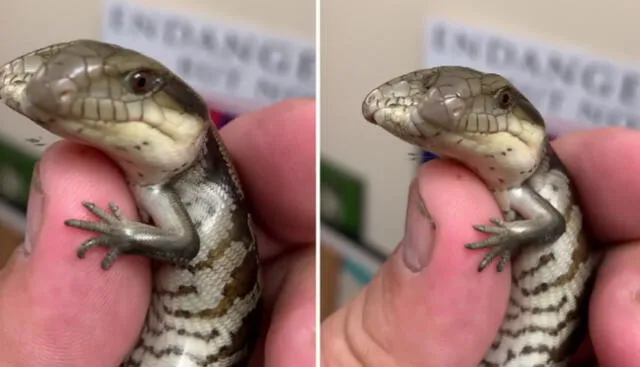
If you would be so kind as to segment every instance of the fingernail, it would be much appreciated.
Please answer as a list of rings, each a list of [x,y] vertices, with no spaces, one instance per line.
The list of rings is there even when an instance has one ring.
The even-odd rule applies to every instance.
[[[402,252],[403,260],[408,269],[413,272],[420,272],[428,263],[433,249],[435,229],[435,225],[427,209],[426,204],[420,195],[418,187],[417,180],[414,180],[410,186],[405,227],[405,235],[402,241]]]
[[[27,208],[24,247],[26,253],[28,254],[32,253],[38,240],[42,222],[45,197],[40,180],[39,165],[39,161],[35,166],[31,182]]]

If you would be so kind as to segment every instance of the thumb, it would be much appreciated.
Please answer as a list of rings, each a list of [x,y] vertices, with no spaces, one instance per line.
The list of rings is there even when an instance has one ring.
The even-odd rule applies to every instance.
[[[510,280],[510,267],[500,274],[491,266],[479,274],[477,268],[485,252],[466,249],[463,244],[480,240],[486,236],[472,229],[472,225],[486,223],[490,217],[499,217],[500,213],[491,194],[479,179],[467,170],[453,163],[437,160],[423,165],[410,189],[407,213],[405,235],[397,248],[373,279],[353,301],[329,317],[322,325],[322,364],[327,367],[356,365],[373,366],[477,366],[493,340],[506,309]]]
[[[97,151],[65,142],[53,145],[43,156],[34,172],[27,216],[27,231],[24,245],[16,250],[7,266],[0,273],[0,366],[66,366],[116,366],[135,341],[143,320],[149,298],[150,283],[148,262],[138,257],[124,256],[118,259],[109,271],[101,270],[100,263],[107,250],[100,248],[91,249],[83,260],[77,258],[76,249],[86,240],[96,234],[65,226],[64,221],[71,218],[97,220],[81,205],[81,201],[92,201],[103,208],[110,201],[118,202],[124,215],[135,219],[135,208],[119,172],[112,163]]]

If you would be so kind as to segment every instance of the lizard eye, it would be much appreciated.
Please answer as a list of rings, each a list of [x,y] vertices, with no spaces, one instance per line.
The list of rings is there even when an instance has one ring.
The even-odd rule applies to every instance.
[[[126,83],[128,87],[133,93],[138,94],[145,94],[156,91],[162,84],[162,78],[154,72],[146,70],[135,70],[127,75],[126,79]]]
[[[513,101],[513,96],[512,92],[508,89],[501,89],[496,95],[496,99],[498,106],[502,109],[506,109],[510,107],[512,105]]]

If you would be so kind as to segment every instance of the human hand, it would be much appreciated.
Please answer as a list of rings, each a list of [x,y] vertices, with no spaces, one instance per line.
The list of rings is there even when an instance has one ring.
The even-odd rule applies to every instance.
[[[405,236],[375,277],[354,299],[323,322],[321,334],[321,358],[325,367],[364,366],[476,367],[493,340],[506,309],[510,287],[510,266],[499,274],[492,265],[479,274],[476,270],[484,252],[467,250],[463,244],[483,239],[483,235],[472,228],[473,224],[486,223],[488,218],[499,216],[500,212],[491,194],[476,176],[466,169],[451,162],[436,160],[423,165],[410,188]],[[590,304],[589,335],[575,359],[575,366],[598,361],[599,366],[636,366],[640,363],[640,260],[640,154],[640,131],[613,128],[569,134],[556,140],[553,144],[572,176],[579,192],[585,215],[598,240],[607,250],[604,261],[599,271]]]
[[[28,228],[24,246],[18,248],[7,265],[0,273],[0,365],[9,367],[76,366],[116,367],[135,342],[145,317],[151,289],[150,262],[145,258],[130,255],[120,257],[108,272],[99,267],[107,249],[91,249],[84,260],[76,258],[76,247],[93,234],[65,226],[64,219],[90,217],[80,202],[90,200],[104,206],[110,201],[118,202],[125,216],[136,218],[135,206],[120,173],[113,163],[96,150],[63,141],[47,150],[35,171],[28,207]],[[315,101],[292,100],[240,117],[220,131],[237,167],[253,210],[263,268],[266,325],[251,366],[312,367],[315,355]]]

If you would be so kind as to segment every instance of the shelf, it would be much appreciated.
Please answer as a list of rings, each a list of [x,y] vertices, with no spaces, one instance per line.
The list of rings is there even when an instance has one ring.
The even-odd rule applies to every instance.
[[[5,201],[0,198],[0,222],[5,226],[20,232],[20,233],[24,233],[26,226],[26,218],[24,214],[20,211],[16,209]]]
[[[386,256],[370,247],[356,242],[350,239],[331,227],[325,224],[321,224],[321,241],[322,245],[332,249],[337,252],[342,256],[356,262],[372,274],[377,272],[380,266],[385,260]]]

